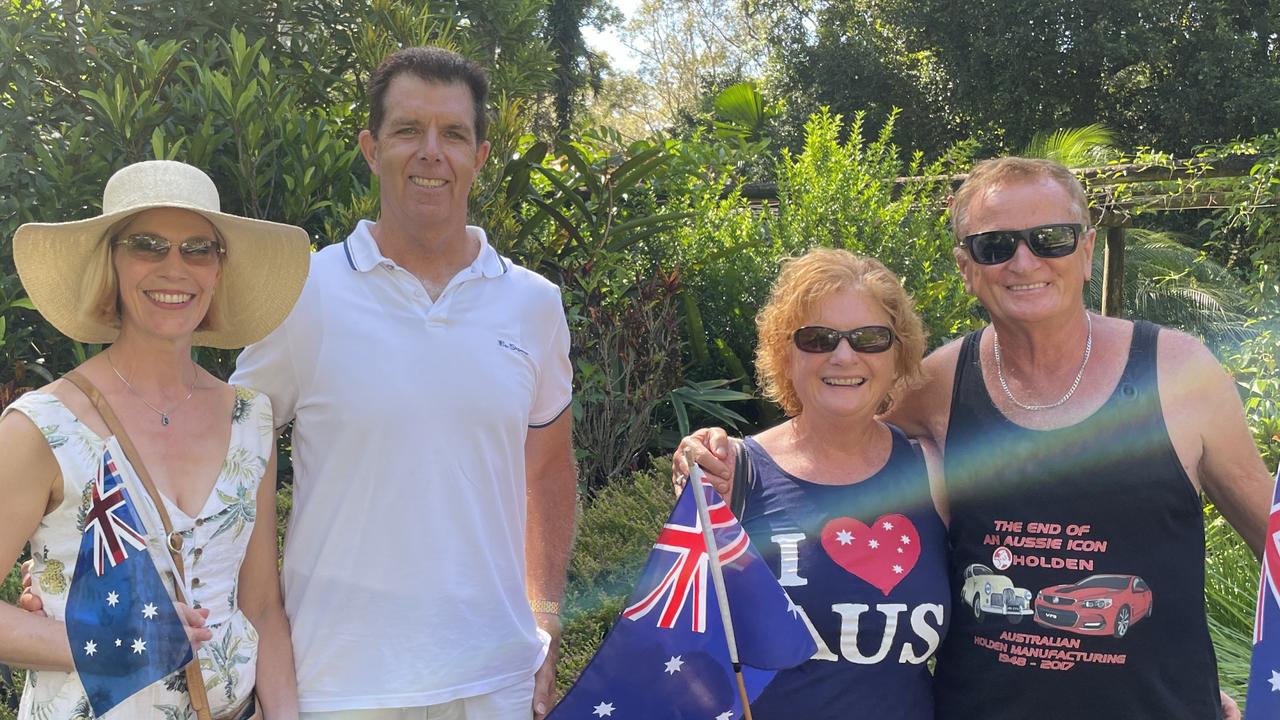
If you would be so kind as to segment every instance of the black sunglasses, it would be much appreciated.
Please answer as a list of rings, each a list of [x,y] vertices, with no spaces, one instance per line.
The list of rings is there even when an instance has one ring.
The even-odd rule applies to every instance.
[[[115,245],[124,247],[129,257],[148,262],[160,262],[164,260],[174,243],[163,236],[146,233],[138,233],[115,239]],[[188,264],[198,266],[207,266],[216,263],[221,255],[225,254],[225,250],[217,240],[206,237],[192,237],[177,244],[180,256]]]
[[[972,234],[963,238],[962,243],[974,261],[982,265],[994,265],[1006,262],[1014,257],[1019,240],[1023,241],[1034,255],[1043,258],[1061,258],[1072,254],[1077,248],[1080,236],[1084,230],[1084,225],[1059,223],[1018,230],[998,230]]]
[[[862,353],[881,353],[890,349],[895,338],[893,329],[883,326],[867,326],[841,331],[822,326],[807,326],[797,329],[793,335],[794,344],[799,350],[809,353],[832,353],[838,346],[841,339],[846,339],[853,350]]]

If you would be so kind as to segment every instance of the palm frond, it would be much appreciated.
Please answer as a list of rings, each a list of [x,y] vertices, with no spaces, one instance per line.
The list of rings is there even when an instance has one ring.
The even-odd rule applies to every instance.
[[[1035,134],[1021,153],[1025,157],[1049,159],[1057,161],[1069,167],[1078,167],[1098,164],[1104,160],[1112,153],[1113,135],[1109,129],[1097,122],[1083,127],[1058,129],[1053,131],[1042,131]]]
[[[1127,234],[1125,246],[1124,311],[1127,317],[1142,318],[1159,324],[1173,327],[1203,338],[1211,344],[1250,337],[1254,331],[1249,326],[1247,287],[1228,270],[1200,251],[1183,243],[1177,234],[1132,228]],[[1095,253],[1093,271],[1086,293],[1092,307],[1101,306],[1104,254],[1100,247]]]

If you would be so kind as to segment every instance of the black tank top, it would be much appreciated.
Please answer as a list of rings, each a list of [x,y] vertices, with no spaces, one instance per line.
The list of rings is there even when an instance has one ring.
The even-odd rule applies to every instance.
[[[939,652],[935,678],[936,716],[941,720],[1053,718],[1204,720],[1220,717],[1217,669],[1204,609],[1204,537],[1201,505],[1173,449],[1162,415],[1156,377],[1156,325],[1137,322],[1123,376],[1103,408],[1076,425],[1048,431],[1027,429],[1010,422],[993,404],[984,384],[978,353],[981,330],[965,337],[957,367],[944,460],[950,501],[950,572],[956,603],[949,634]]]

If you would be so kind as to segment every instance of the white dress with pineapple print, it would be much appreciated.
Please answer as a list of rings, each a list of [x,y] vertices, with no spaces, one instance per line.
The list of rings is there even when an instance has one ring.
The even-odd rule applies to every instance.
[[[268,396],[237,386],[228,452],[211,494],[196,517],[189,517],[166,498],[165,502],[174,530],[182,535],[188,603],[210,610],[207,624],[214,637],[202,646],[199,657],[214,717],[225,716],[243,704],[254,690],[258,634],[237,606],[237,581],[256,516],[256,492],[274,447],[271,406]],[[134,487],[142,487],[114,437],[104,440],[83,424],[52,394],[38,391],[25,394],[4,411],[21,411],[40,429],[58,462],[63,484],[63,502],[43,518],[29,542],[33,563],[33,579],[49,617],[62,620],[79,550],[93,481],[106,449],[110,451],[118,469]],[[93,717],[77,674],[57,671],[29,671],[18,714],[19,720],[74,720]],[[161,718],[165,720],[193,718],[184,672],[180,670],[129,698],[103,716],[103,720]],[[167,589],[172,587],[174,573],[161,523],[147,493],[132,494],[149,532],[147,547]]]

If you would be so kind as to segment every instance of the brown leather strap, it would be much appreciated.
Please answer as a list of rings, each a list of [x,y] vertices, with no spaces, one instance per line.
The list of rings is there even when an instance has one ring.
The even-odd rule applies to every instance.
[[[182,541],[181,536],[174,532],[164,501],[141,460],[140,456],[108,402],[92,382],[76,370],[62,376],[77,387],[91,402],[124,452],[127,460],[147,491],[160,518],[167,538],[166,545],[170,553],[177,575],[174,580],[175,597],[180,602],[187,603],[183,587],[185,582],[183,558],[181,554]],[[210,705],[198,656],[193,654],[193,659],[185,668],[192,708],[199,720],[212,720]]]

